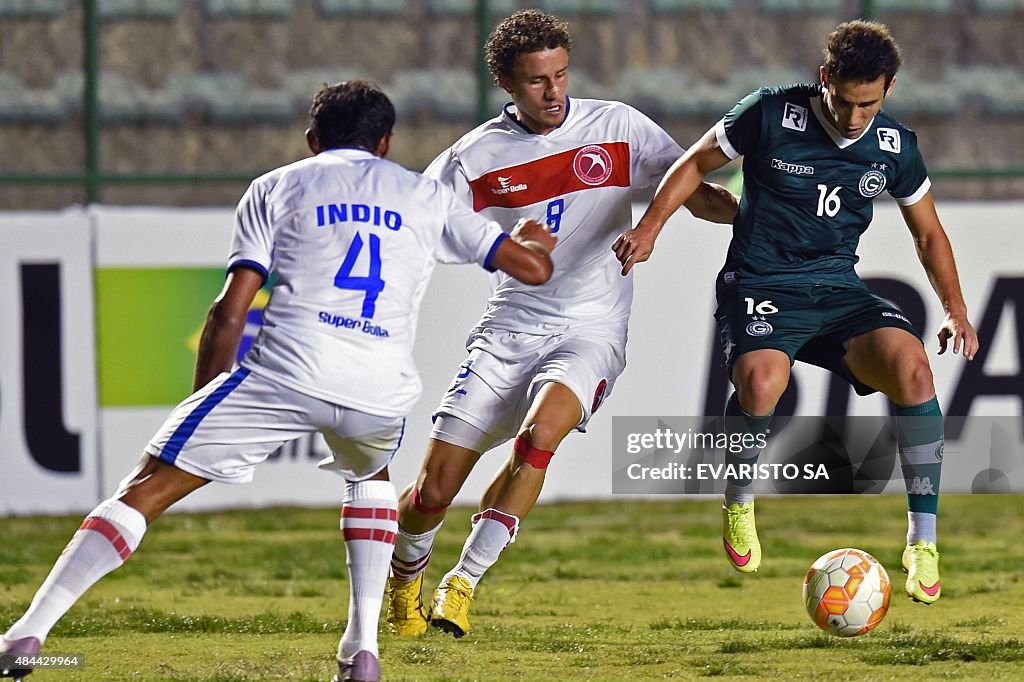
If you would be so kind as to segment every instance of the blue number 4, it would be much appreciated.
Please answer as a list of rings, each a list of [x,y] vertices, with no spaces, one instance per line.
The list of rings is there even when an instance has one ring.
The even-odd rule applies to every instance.
[[[547,206],[546,222],[550,229],[550,233],[558,233],[562,217],[564,206],[564,199],[560,198],[550,202]]]
[[[356,233],[342,264],[334,278],[334,286],[340,289],[365,291],[365,296],[363,302],[361,315],[365,318],[374,318],[376,301],[385,286],[385,282],[381,277],[380,236],[369,234],[369,243],[370,261],[368,274],[364,276],[351,276],[356,261],[363,247],[363,241],[360,234]]]

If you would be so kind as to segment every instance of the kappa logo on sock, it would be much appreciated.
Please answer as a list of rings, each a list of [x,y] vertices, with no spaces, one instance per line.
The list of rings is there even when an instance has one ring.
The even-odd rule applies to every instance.
[[[908,487],[908,493],[912,495],[936,495],[936,494],[928,476],[923,478],[915,476]]]

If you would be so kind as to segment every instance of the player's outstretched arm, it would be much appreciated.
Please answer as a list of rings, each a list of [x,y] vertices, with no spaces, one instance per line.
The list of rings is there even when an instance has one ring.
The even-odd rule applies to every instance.
[[[690,199],[702,184],[706,174],[723,166],[730,160],[720,146],[714,129],[711,129],[677,161],[672,165],[660,184],[648,208],[636,227],[620,235],[611,246],[622,266],[622,274],[626,275],[636,263],[646,261],[652,253],[655,241],[665,223],[676,210]]]
[[[224,287],[208,311],[199,346],[195,370],[193,390],[198,390],[222,372],[229,371],[234,364],[246,321],[248,310],[257,292],[263,284],[263,275],[252,268],[239,265],[228,274]]]
[[[510,238],[503,241],[499,246],[492,260],[493,266],[525,284],[535,285],[544,283],[550,279],[553,269],[551,253],[557,241],[546,225],[534,220],[520,220],[510,234]]]
[[[953,354],[962,352],[966,360],[973,360],[979,346],[978,335],[969,320],[950,243],[938,217],[932,195],[929,191],[921,200],[909,206],[901,206],[901,212],[914,238],[918,255],[946,314],[938,333],[939,355],[944,354],[951,339]]]
[[[739,197],[733,194],[726,188],[716,184],[703,182],[685,203],[686,208],[696,217],[710,222],[731,225],[738,210],[739,202]]]

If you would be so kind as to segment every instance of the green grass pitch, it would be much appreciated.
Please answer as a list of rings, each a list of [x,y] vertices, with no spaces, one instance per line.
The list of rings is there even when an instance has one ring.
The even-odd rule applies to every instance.
[[[946,496],[940,504],[943,598],[933,607],[912,603],[903,594],[899,559],[905,532],[905,502],[900,496],[764,497],[757,504],[764,559],[760,573],[745,577],[729,569],[720,544],[720,500],[711,498],[649,502],[623,501],[544,505],[525,521],[521,535],[481,584],[471,615],[472,631],[460,641],[433,629],[420,639],[380,638],[384,676],[389,681],[550,680],[616,681],[724,677],[732,679],[1021,679],[1024,671],[1024,496]],[[347,611],[343,545],[337,527],[337,510],[275,509],[211,514],[174,514],[158,520],[131,561],[94,587],[52,632],[45,652],[85,654],[85,669],[38,671],[32,682],[118,680],[233,681],[254,680],[328,680],[334,671],[333,656]],[[882,561],[894,582],[893,602],[886,620],[871,634],[848,640],[829,637],[812,625],[801,605],[801,582],[808,565],[824,551],[845,546],[861,547]],[[19,616],[80,519],[76,517],[0,519],[0,630]],[[429,589],[455,560],[469,526],[469,508],[450,512],[426,576]]]

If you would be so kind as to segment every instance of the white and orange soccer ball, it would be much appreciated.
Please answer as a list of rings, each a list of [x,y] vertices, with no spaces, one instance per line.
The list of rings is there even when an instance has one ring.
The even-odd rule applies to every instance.
[[[809,569],[803,582],[803,596],[805,607],[812,620],[822,629],[831,634],[843,637],[850,637],[863,634],[875,628],[883,619],[888,609],[891,595],[890,581],[886,570],[873,556],[859,549],[845,548],[831,551],[818,558]]]

